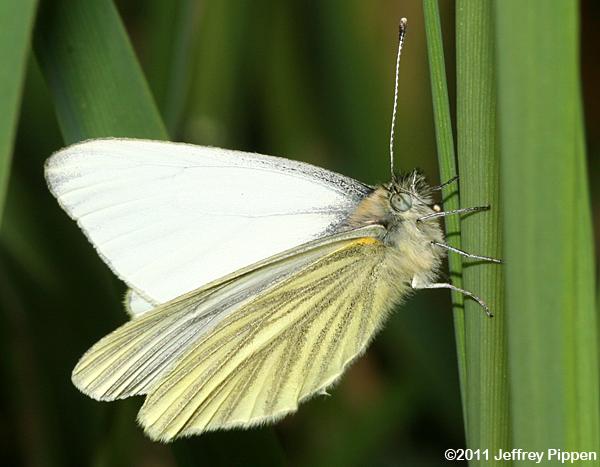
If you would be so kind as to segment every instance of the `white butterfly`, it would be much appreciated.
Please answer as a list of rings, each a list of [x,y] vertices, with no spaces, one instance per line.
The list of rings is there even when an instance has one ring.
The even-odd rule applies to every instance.
[[[468,254],[445,245],[439,217],[482,208],[468,208],[444,213],[432,200],[433,190],[416,171],[375,188],[344,176],[303,163],[267,156],[185,144],[131,139],[99,139],[76,144],[54,154],[46,163],[46,179],[61,206],[78,224],[110,269],[130,287],[125,304],[132,319],[97,343],[82,357],[73,372],[73,382],[82,392],[98,400],[112,400],[138,395],[147,396],[138,418],[150,438],[166,441],[211,430],[246,427],[273,421],[297,409],[299,402],[325,391],[364,350],[395,304],[414,288],[452,288],[472,297],[488,311],[484,303],[472,293],[435,281],[446,250],[481,259],[492,259]]]
[[[331,386],[353,359],[360,355],[391,309],[412,288],[453,287],[434,281],[446,249],[437,217],[447,214],[432,206],[431,190],[417,172],[377,188],[310,165],[269,156],[182,144],[142,140],[100,139],[73,145],[54,154],[45,165],[49,187],[67,213],[73,217],[113,272],[130,287],[126,306],[133,319],[95,345],[79,362],[72,375],[77,388],[96,399],[110,400],[142,394],[148,395],[138,419],[151,437],[164,440],[208,430],[253,425],[275,420],[296,409],[299,402]]]

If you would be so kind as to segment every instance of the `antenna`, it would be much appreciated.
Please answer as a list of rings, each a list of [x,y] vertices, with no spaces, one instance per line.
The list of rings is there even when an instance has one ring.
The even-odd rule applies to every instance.
[[[392,179],[393,181],[395,179],[394,168],[394,150],[393,152],[394,141],[395,123],[397,110],[398,90],[398,86],[399,68],[401,53],[403,46],[407,28],[407,18],[401,18],[399,26],[399,32],[398,49],[396,62],[395,75],[394,98],[391,126],[390,135],[390,143],[389,147],[390,151],[390,167]]]

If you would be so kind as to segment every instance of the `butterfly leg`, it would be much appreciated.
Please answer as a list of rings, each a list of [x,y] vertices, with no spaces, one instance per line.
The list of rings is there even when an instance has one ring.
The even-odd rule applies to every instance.
[[[418,276],[414,276],[411,283],[411,287],[416,290],[423,289],[433,289],[446,288],[460,293],[476,301],[484,310],[489,317],[493,317],[493,315],[486,303],[480,298],[476,295],[466,290],[455,286],[449,283],[425,283],[419,280]]]
[[[486,211],[490,209],[489,204],[484,206],[478,206],[463,208],[447,211],[437,211],[433,213],[425,215],[417,219],[417,222],[422,222],[436,218],[442,217],[446,217],[450,215],[463,214],[477,212]]]
[[[457,181],[458,181],[459,177],[460,176],[456,175],[445,182],[439,185],[432,187],[432,191],[441,191],[442,189],[443,188]]]
[[[475,259],[496,263],[503,263],[503,261],[499,259],[491,257],[479,255],[472,254],[465,251],[437,241],[432,241],[431,244],[466,257],[468,258]]]

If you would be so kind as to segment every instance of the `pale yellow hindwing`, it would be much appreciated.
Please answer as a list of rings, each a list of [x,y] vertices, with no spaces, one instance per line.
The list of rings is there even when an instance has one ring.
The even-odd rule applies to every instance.
[[[385,318],[399,289],[389,274],[386,247],[377,239],[366,237],[345,241],[334,250],[248,301],[188,347],[175,364],[147,392],[147,397],[138,418],[148,434],[155,439],[166,440],[212,430],[251,426],[276,420],[297,409],[299,402],[324,391],[338,379],[349,364],[364,351],[368,343]]]
[[[96,343],[79,361],[72,373],[72,381],[82,392],[98,400],[112,400],[146,393],[159,382],[204,335],[208,335],[227,317],[233,314],[316,262],[341,248],[353,239],[381,235],[381,226],[373,226],[340,233],[308,243],[266,259],[200,288],[136,317]]]

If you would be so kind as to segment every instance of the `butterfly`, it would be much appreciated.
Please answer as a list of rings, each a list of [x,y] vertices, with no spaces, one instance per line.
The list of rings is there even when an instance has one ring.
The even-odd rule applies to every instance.
[[[417,170],[375,187],[312,165],[276,157],[187,144],[134,139],[95,139],[69,146],[51,156],[44,167],[48,186],[64,210],[73,218],[109,267],[129,287],[124,304],[131,319],[87,350],[72,372],[72,381],[79,390],[97,400],[108,401],[140,395],[146,397],[137,419],[151,439],[166,441],[207,431],[260,425],[277,420],[297,410],[299,403],[326,391],[363,352],[395,306],[415,289],[450,288],[474,298],[491,315],[485,303],[472,293],[436,280],[447,251],[490,261],[497,260],[464,252],[446,245],[439,221],[443,216],[484,209],[480,207],[444,212],[432,199],[440,187],[431,187]]]

